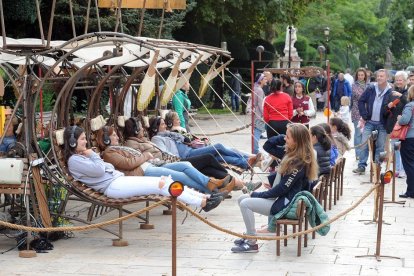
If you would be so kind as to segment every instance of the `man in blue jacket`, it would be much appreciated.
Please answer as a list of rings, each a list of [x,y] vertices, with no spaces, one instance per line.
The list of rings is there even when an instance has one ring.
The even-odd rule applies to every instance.
[[[342,96],[346,96],[350,98],[351,100],[352,94],[352,90],[349,81],[344,78],[344,74],[343,73],[339,73],[338,75],[338,79],[336,80],[335,81],[332,96],[332,109],[337,113],[339,109],[341,105],[340,106],[340,101],[342,97]]]
[[[362,145],[366,142],[374,129],[378,131],[378,137],[375,143],[375,160],[379,160],[379,153],[383,151],[387,134],[385,128],[384,111],[383,105],[387,103],[383,99],[387,99],[392,90],[391,85],[387,82],[388,78],[388,72],[384,68],[377,71],[376,81],[378,82],[368,85],[358,102],[358,107],[361,117],[365,124],[362,136]],[[368,156],[369,154],[368,145],[364,145],[361,150],[358,166],[359,167],[353,170],[354,173],[363,174],[367,165]]]

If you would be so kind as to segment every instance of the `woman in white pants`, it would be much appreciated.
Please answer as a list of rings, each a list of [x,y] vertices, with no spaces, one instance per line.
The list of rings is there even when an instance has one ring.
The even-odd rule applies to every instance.
[[[65,128],[64,136],[65,159],[67,163],[70,174],[74,177],[74,179],[83,183],[95,190],[113,198],[123,198],[153,194],[157,194],[165,196],[169,196],[168,187],[174,181],[169,177],[165,176],[159,177],[131,176],[126,176],[121,172],[116,170],[112,164],[105,162],[94,152],[90,149],[86,148],[87,142],[85,133],[83,129],[75,126]],[[205,195],[190,189],[184,189],[182,194],[177,198],[182,202],[199,207],[202,207],[204,211],[208,212],[219,205],[224,198],[220,195]]]

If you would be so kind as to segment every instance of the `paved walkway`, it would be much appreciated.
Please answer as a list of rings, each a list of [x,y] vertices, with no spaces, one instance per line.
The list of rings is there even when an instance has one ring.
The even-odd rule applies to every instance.
[[[414,199],[408,199],[405,205],[387,204],[384,210],[384,220],[388,223],[383,226],[381,254],[395,256],[402,259],[382,259],[381,263],[372,258],[355,258],[356,255],[375,254],[377,228],[376,224],[367,224],[358,220],[371,220],[373,213],[373,196],[371,196],[356,209],[331,225],[331,229],[327,236],[322,237],[318,235],[315,240],[310,239],[307,248],[303,248],[301,257],[296,257],[297,240],[289,240],[288,247],[282,247],[280,258],[275,255],[275,241],[259,241],[260,253],[234,254],[230,252],[234,237],[211,228],[195,218],[190,216],[181,224],[185,216],[184,212],[178,212],[178,230],[177,253],[178,275],[354,275],[414,275]],[[0,275],[171,275],[171,217],[162,215],[162,207],[151,211],[151,221],[155,226],[155,230],[139,230],[137,220],[126,220],[124,235],[129,242],[129,247],[118,248],[111,246],[113,236],[101,231],[76,232],[74,238],[54,242],[55,249],[46,254],[38,254],[37,258],[27,259],[19,258],[17,249],[0,256]],[[344,195],[328,214],[331,217],[355,203],[372,185],[360,183],[369,176],[354,176],[351,171],[356,165],[353,153],[348,156],[345,170]],[[226,200],[216,209],[208,213],[201,213],[210,221],[223,227],[240,233],[244,231],[242,218],[236,201],[241,192],[233,192],[233,198]],[[213,140],[248,151],[251,147],[247,129],[230,135],[213,136]],[[234,117],[221,115],[218,120],[225,130],[229,130],[248,122],[248,116],[239,116],[237,121]],[[198,124],[209,133],[216,132],[220,129],[212,119],[203,119],[199,114]],[[0,236],[0,250],[6,250],[16,243],[12,240]],[[69,211],[85,210],[88,205],[79,203],[71,203]],[[405,180],[397,179],[397,194],[405,190]],[[263,216],[256,216],[256,222],[258,226],[267,222],[267,218]],[[326,120],[319,113],[315,122]],[[115,212],[104,217],[103,220],[115,217]],[[386,187],[386,197],[390,197],[390,187]],[[143,208],[138,203],[136,209]]]

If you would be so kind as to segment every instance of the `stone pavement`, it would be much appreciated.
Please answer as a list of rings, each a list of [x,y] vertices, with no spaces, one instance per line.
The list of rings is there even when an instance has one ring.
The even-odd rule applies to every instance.
[[[327,236],[316,236],[315,240],[309,239],[307,248],[303,248],[301,257],[296,257],[297,240],[289,240],[288,247],[281,247],[281,257],[276,257],[276,241],[259,241],[260,253],[236,254],[230,252],[234,237],[211,228],[190,215],[181,225],[186,213],[178,211],[177,275],[362,275],[414,275],[414,199],[408,199],[405,205],[386,204],[384,210],[384,221],[388,223],[383,225],[381,254],[399,257],[402,259],[382,259],[381,263],[372,258],[355,258],[356,255],[375,254],[377,226],[358,220],[372,220],[373,212],[373,196],[371,195],[360,206],[331,225],[331,229]],[[171,217],[162,215],[162,207],[151,211],[151,221],[155,226],[155,230],[139,230],[138,220],[127,220],[124,225],[124,238],[130,242],[128,247],[111,247],[113,235],[97,230],[74,233],[74,238],[54,242],[55,249],[46,254],[38,254],[37,258],[27,259],[19,258],[17,249],[0,256],[0,275],[171,275]],[[355,158],[352,151],[347,157],[344,185],[344,195],[327,214],[331,217],[354,204],[372,185],[360,183],[368,180],[368,176],[354,176],[351,171],[356,165]],[[224,228],[241,233],[244,231],[243,221],[236,202],[240,192],[233,192],[233,198],[225,200],[218,208],[202,215],[210,221]],[[230,134],[211,137],[213,141],[219,141],[229,146],[249,151],[250,147],[249,129]],[[230,130],[241,126],[249,121],[249,116],[238,116],[220,115],[217,119],[223,129]],[[220,128],[212,119],[199,115],[197,123],[208,133],[219,132]],[[6,250],[15,244],[14,240],[0,236],[0,250]],[[87,209],[86,204],[72,202],[68,210],[73,212]],[[397,195],[405,190],[405,179],[397,179]],[[256,226],[267,223],[267,217],[256,215]],[[312,123],[320,122],[326,119],[320,113]],[[101,220],[117,217],[114,212],[104,216]],[[386,197],[390,198],[390,187],[386,188]],[[144,204],[136,204],[136,210],[142,208]],[[194,132],[199,132],[194,125]]]

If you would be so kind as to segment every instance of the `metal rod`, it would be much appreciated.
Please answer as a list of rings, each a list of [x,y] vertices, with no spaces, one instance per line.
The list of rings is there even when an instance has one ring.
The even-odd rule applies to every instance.
[[[164,0],[164,6],[163,6],[161,19],[159,31],[158,38],[159,40],[161,37],[162,31],[164,20],[165,13],[166,3],[167,3],[166,0]]]
[[[50,47],[50,43],[52,35],[53,27],[54,16],[56,3],[56,0],[53,0],[51,10],[51,15],[49,25],[48,33],[47,46],[45,47],[49,48]]]
[[[44,42],[45,39],[44,38],[44,32],[43,28],[42,19],[40,11],[40,5],[38,0],[34,1],[36,2],[36,7],[38,20],[40,33],[41,37],[42,45],[46,44]]]
[[[143,24],[144,15],[146,8],[145,9],[146,5],[146,0],[144,0],[142,9],[141,10],[140,22],[137,36],[141,36],[142,32]]]
[[[330,69],[330,64],[329,60],[326,60],[327,78],[327,106],[328,110],[327,115],[327,122],[329,125],[330,115],[330,94],[331,86]]]
[[[101,32],[101,26],[100,22],[99,9],[97,0],[95,0],[95,5],[97,18],[98,24],[98,31]]]
[[[176,267],[177,263],[176,262],[176,241],[177,235],[176,230],[176,208],[177,198],[173,196],[171,200],[172,210],[172,276],[176,276],[177,269]]]
[[[88,0],[87,12],[85,25],[85,29],[84,34],[86,34],[88,30],[89,21],[90,13],[91,0]]]
[[[381,246],[382,224],[383,224],[383,215],[384,195],[384,185],[383,181],[380,180],[380,165],[377,165],[377,174],[378,180],[377,178],[377,183],[380,182],[379,190],[378,195],[379,193],[379,211],[377,225],[377,235],[376,254],[375,254],[379,259],[381,252],[380,254]]]
[[[76,36],[75,21],[74,23],[73,7],[72,0],[69,0],[69,6],[70,10],[71,22],[73,35],[74,39]]]
[[[3,3],[3,2],[4,1],[0,0],[0,7],[1,23],[2,38],[3,42],[3,49],[7,49],[6,38],[5,24],[4,20]]]
[[[254,131],[255,112],[254,107],[254,62],[252,59],[251,64],[251,91],[252,89],[251,98],[251,118],[252,122],[251,133],[252,138],[251,143],[251,152],[254,153],[254,138],[255,140]]]

